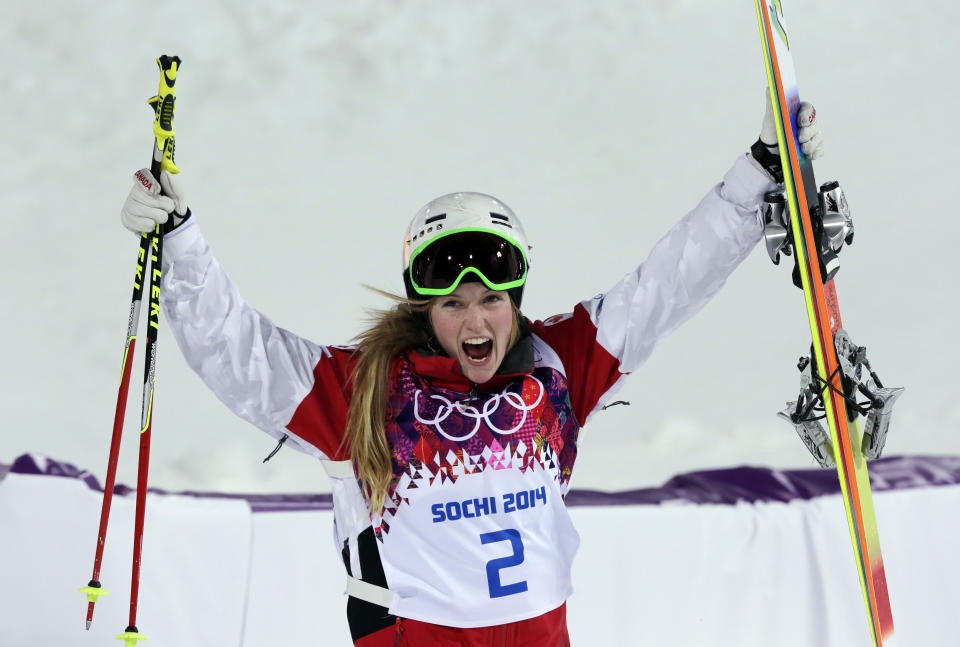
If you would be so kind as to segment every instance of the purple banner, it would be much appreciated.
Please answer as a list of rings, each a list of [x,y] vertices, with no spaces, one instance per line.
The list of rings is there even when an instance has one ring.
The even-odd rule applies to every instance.
[[[567,494],[566,503],[572,506],[654,505],[667,503],[714,504],[734,504],[740,502],[788,501],[838,494],[840,489],[836,471],[832,469],[784,470],[745,466],[733,468],[693,472],[673,477],[661,487],[614,492],[574,489]],[[960,484],[960,456],[910,456],[885,458],[870,462],[871,485],[874,492],[902,489]],[[231,494],[211,492],[181,491],[172,494],[212,498],[247,500],[253,512],[332,510],[331,494]],[[33,454],[20,455],[11,466],[0,465],[0,480],[8,472],[73,478],[81,480],[94,490],[103,491],[102,486],[93,474],[67,463]],[[129,495],[134,489],[118,483],[114,489],[115,495]],[[172,492],[150,487],[149,492],[168,494]]]

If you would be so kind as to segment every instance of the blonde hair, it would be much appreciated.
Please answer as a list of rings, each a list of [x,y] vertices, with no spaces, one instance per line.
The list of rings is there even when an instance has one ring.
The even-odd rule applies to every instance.
[[[387,440],[385,425],[390,387],[390,369],[395,359],[405,351],[419,347],[431,347],[435,342],[428,314],[434,299],[413,300],[367,286],[372,290],[397,302],[393,308],[371,311],[369,318],[370,326],[354,339],[357,343],[356,362],[351,373],[352,396],[349,403],[344,439],[371,512],[383,509],[393,476],[391,450]],[[511,299],[514,315],[507,351],[512,348],[519,337],[519,312]]]

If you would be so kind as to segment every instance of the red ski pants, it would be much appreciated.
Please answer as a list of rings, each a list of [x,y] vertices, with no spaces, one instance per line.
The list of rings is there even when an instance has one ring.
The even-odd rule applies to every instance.
[[[433,624],[409,619],[398,618],[396,624],[364,637],[354,643],[357,647],[566,647],[570,645],[566,624],[566,609],[564,604],[554,610],[533,618],[500,625],[472,628],[459,628]]]

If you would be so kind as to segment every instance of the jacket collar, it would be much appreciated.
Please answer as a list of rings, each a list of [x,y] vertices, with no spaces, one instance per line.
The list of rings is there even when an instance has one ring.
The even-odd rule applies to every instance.
[[[521,317],[519,327],[519,339],[505,356],[496,374],[488,381],[482,384],[475,384],[462,374],[458,361],[446,355],[442,350],[437,351],[432,348],[416,347],[406,353],[406,358],[414,372],[428,380],[436,386],[461,391],[469,391],[475,388],[482,392],[498,390],[518,376],[532,373],[534,366],[534,350],[530,331],[525,319]]]

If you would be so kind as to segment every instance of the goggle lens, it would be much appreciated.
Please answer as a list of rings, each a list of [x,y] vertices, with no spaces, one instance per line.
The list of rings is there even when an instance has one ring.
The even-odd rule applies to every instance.
[[[505,238],[491,233],[479,231],[466,231],[447,235],[430,242],[413,260],[410,270],[410,277],[417,292],[424,294],[445,294],[453,291],[467,270],[472,270],[481,276],[490,287],[501,291],[522,285],[527,269],[526,261],[520,249]]]

